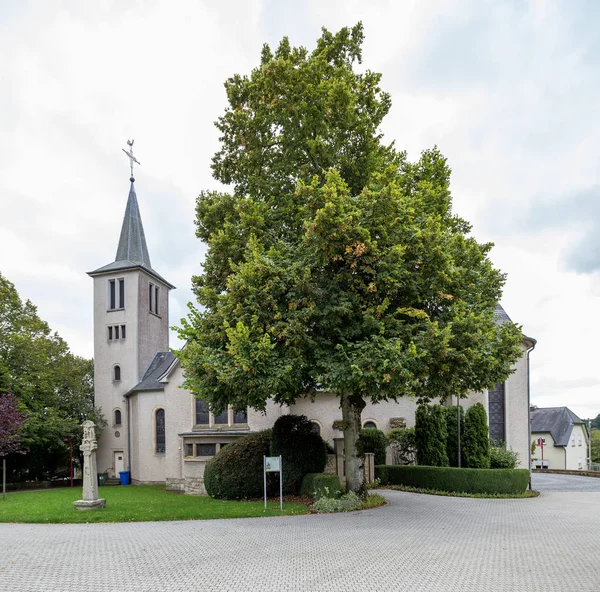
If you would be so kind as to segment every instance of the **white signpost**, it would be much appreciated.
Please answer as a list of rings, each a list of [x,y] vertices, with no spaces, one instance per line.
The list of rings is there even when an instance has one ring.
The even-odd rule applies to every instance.
[[[283,481],[282,468],[282,456],[272,457],[268,457],[264,456],[264,498],[265,510],[267,507],[267,472],[279,472],[280,476],[280,509],[282,512],[282,485]]]

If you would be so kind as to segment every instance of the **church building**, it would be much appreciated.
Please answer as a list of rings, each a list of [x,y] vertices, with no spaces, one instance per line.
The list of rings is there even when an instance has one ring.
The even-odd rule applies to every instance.
[[[169,292],[175,287],[152,267],[140,214],[132,170],[131,183],[121,232],[114,261],[89,273],[94,283],[94,367],[95,405],[101,408],[108,422],[98,441],[97,470],[117,477],[120,471],[129,470],[133,484],[166,484],[168,488],[193,493],[204,493],[203,476],[205,463],[222,448],[240,436],[270,427],[281,414],[306,415],[324,439],[331,444],[343,438],[339,400],[330,393],[318,393],[314,403],[307,397],[286,408],[270,402],[265,414],[252,411],[238,412],[229,409],[218,415],[211,413],[206,403],[181,387],[184,372],[169,347]],[[529,467],[529,355],[536,341],[525,337],[522,344],[523,355],[515,366],[515,371],[506,381],[488,392],[474,393],[461,402],[466,407],[482,401],[488,413],[491,438],[505,443],[519,454],[521,467]],[[409,397],[398,401],[367,405],[362,414],[363,427],[378,427],[385,432],[398,425],[414,426],[415,404]],[[497,322],[511,321],[499,304],[496,310]]]

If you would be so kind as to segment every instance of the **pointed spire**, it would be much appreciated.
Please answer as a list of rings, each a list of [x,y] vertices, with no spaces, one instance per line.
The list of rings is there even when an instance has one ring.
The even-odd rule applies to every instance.
[[[115,261],[129,261],[143,265],[151,269],[151,265],[144,232],[135,190],[134,181],[133,177],[130,178],[131,184],[125,213],[116,256]]]

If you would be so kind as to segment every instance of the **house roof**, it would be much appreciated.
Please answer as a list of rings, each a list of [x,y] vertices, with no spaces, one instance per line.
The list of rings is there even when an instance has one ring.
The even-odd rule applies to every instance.
[[[164,383],[160,381],[176,360],[175,355],[171,352],[158,352],[155,356],[145,373],[141,381],[124,395],[128,396],[137,392],[144,391],[164,390]]]
[[[494,318],[497,324],[501,324],[505,322],[512,322],[510,318],[505,311],[502,306],[498,303],[497,302],[496,307],[494,313]]]
[[[573,426],[577,424],[586,424],[579,417],[566,407],[555,407],[551,408],[537,408],[531,410],[531,433],[550,432],[556,446],[566,446],[569,442]]]
[[[131,184],[119,240],[115,261],[109,264],[87,273],[91,276],[123,270],[142,269],[159,280],[169,288],[175,288],[171,284],[152,269],[136,194],[133,177],[130,178]]]

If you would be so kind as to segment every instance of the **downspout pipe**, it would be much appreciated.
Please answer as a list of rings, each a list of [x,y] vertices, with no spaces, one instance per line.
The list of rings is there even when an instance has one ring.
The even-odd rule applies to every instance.
[[[530,345],[526,352],[527,370],[527,409],[528,419],[527,417],[528,425],[528,458],[529,480],[529,490],[532,490],[531,477],[531,472],[532,468],[531,461],[531,400],[530,377],[530,354],[535,348],[537,341],[533,338],[524,336],[524,341]]]

